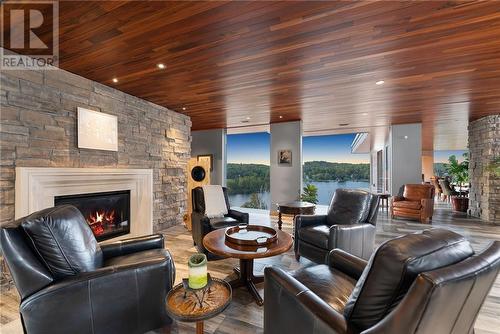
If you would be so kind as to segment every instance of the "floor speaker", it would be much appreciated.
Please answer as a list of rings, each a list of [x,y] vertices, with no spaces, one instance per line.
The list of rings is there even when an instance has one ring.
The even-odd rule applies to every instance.
[[[184,221],[187,229],[191,230],[192,199],[191,192],[192,194],[192,189],[201,186],[210,184],[210,168],[211,164],[210,157],[201,157],[199,158],[191,158],[188,162],[188,168],[187,172],[188,176],[187,193],[188,204],[187,211]]]

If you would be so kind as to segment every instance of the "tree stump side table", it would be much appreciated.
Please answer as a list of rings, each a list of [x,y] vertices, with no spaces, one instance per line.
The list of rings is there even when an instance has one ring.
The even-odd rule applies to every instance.
[[[204,330],[204,325],[203,321],[211,318],[219,314],[225,310],[230,303],[232,294],[231,286],[223,280],[211,278],[209,284],[204,288],[196,290],[186,289],[183,283],[178,284],[167,294],[166,301],[166,308],[168,313],[176,320],[186,322],[196,322],[196,334],[202,334]]]

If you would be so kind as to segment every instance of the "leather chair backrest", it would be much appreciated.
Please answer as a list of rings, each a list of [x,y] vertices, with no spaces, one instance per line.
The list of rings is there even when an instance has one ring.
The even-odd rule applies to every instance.
[[[440,192],[442,191],[441,187],[439,183],[439,178],[435,177],[431,177],[431,180],[432,184],[435,188],[435,192]]]
[[[367,266],[357,283],[344,309],[344,315],[351,326],[360,331],[374,326],[395,308],[407,292],[412,284],[420,273],[451,265],[461,261],[473,255],[473,251],[468,241],[462,236],[451,231],[443,229],[429,229],[420,233],[410,234],[390,240],[380,245],[370,259]]]
[[[40,260],[28,243],[28,237],[20,225],[23,220],[18,220],[3,226],[0,230],[0,242],[3,255],[12,276],[13,280],[22,299],[27,297],[45,287],[49,285],[55,280],[47,268]]]
[[[201,187],[196,187],[192,189],[192,207],[193,211],[197,212],[204,215],[205,213],[205,205],[203,188]],[[222,187],[226,204],[228,211],[230,208],[229,201],[226,187]]]
[[[369,215],[373,197],[371,193],[362,190],[348,189],[336,189],[330,204],[327,215],[327,222],[329,225],[340,224],[351,224],[364,223],[367,219]]]
[[[476,318],[484,301],[495,281],[500,269],[500,241],[495,241],[480,254],[473,256],[455,264],[420,274],[402,301],[390,314],[374,327],[365,333],[405,333],[426,334],[443,333],[466,334],[472,333]]]
[[[440,178],[439,183],[441,186],[442,190],[445,195],[452,195],[453,191],[450,185],[450,182],[446,179],[441,179]]]
[[[426,199],[433,198],[434,196],[434,188],[432,185],[412,184],[406,184],[404,188],[404,190],[403,197],[408,200],[413,201],[419,201],[422,199]]]
[[[91,229],[78,209],[71,205],[62,205],[36,212],[24,218],[20,219],[20,225],[28,237],[30,247],[37,253],[39,258],[45,265],[55,279],[58,279],[84,272],[93,271],[103,266],[103,257],[101,249],[95,238]]]

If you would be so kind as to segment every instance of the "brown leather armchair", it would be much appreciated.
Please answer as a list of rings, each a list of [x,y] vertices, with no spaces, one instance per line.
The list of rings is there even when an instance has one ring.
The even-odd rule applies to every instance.
[[[391,198],[391,217],[394,218],[395,216],[418,219],[422,223],[426,223],[427,219],[432,220],[434,205],[434,186],[426,184],[425,185],[419,184],[408,184],[404,186],[403,196],[395,196]]]
[[[475,255],[469,243],[464,237],[446,229],[430,229],[419,233],[411,234],[387,241],[378,248],[368,262],[338,249],[331,251],[327,264],[310,266],[288,273],[273,266],[265,268],[264,334],[293,334],[305,333],[316,334],[435,334],[473,334],[473,325],[484,301],[498,274],[500,267],[500,241],[495,241],[483,252]]]

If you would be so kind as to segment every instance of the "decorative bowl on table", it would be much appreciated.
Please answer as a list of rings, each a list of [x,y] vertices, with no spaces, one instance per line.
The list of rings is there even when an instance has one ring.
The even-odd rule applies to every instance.
[[[225,240],[233,244],[247,246],[262,246],[270,244],[277,240],[277,234],[276,230],[270,227],[258,225],[253,225],[241,224],[237,226],[230,227],[225,230]]]

